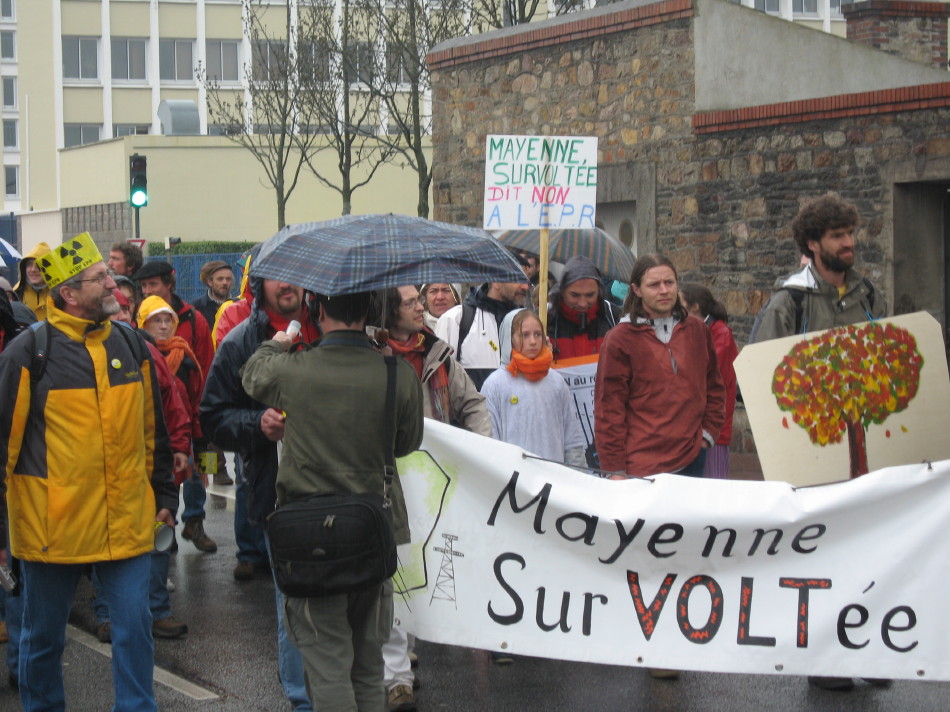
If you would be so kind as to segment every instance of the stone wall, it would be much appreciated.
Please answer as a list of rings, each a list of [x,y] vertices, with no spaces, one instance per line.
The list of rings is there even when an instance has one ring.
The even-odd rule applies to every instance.
[[[90,232],[101,252],[106,255],[111,245],[134,236],[134,211],[128,203],[101,204],[62,209],[63,235],[67,238],[83,232]]]
[[[948,33],[947,20],[950,10],[945,2],[909,2],[905,0],[865,0],[867,1],[842,4],[842,12],[847,22],[847,38],[920,63],[946,68],[948,59]]]
[[[470,62],[433,67],[435,219],[465,224],[481,224],[485,135],[490,134],[598,135],[601,175],[621,165],[636,173],[654,173],[656,248],[671,255],[685,279],[708,283],[728,308],[738,341],[744,343],[756,313],[767,299],[776,280],[798,267],[799,258],[788,227],[802,200],[833,189],[857,204],[863,219],[858,231],[860,266],[885,294],[892,285],[890,205],[891,176],[901,165],[922,176],[929,161],[950,159],[950,86],[934,85],[926,91],[940,96],[931,102],[905,100],[899,90],[778,105],[769,124],[754,119],[768,113],[757,108],[748,110],[749,120],[730,122],[715,114],[710,122],[697,122],[692,105],[692,24],[685,18],[627,31]]]

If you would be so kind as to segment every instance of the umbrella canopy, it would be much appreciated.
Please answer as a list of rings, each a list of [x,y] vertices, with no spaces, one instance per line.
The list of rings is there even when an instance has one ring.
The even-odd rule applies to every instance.
[[[629,282],[635,259],[629,248],[600,228],[580,229],[554,229],[549,231],[549,258],[555,262],[565,263],[574,256],[581,255],[589,258],[604,276],[623,282]],[[513,230],[497,233],[497,238],[503,245],[540,255],[541,230],[535,229]]]
[[[5,266],[10,264],[15,261],[22,259],[22,255],[8,242],[4,239],[0,237],[0,266]]]
[[[432,282],[524,282],[527,278],[518,263],[506,249],[483,230],[427,220],[423,218],[390,214],[350,215],[326,221],[287,226],[262,245],[260,253],[251,264],[250,275],[284,281],[324,295],[330,296]]]

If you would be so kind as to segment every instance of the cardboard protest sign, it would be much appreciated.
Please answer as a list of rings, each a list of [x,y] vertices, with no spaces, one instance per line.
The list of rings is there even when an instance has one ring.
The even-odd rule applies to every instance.
[[[950,382],[940,326],[932,316],[923,312],[745,346],[734,364],[765,478],[801,485],[838,481],[884,467],[950,457],[950,440],[945,432],[950,412]]]
[[[574,406],[574,413],[578,420],[585,438],[585,454],[588,466],[593,468],[597,467],[594,427],[594,388],[599,358],[599,354],[563,359],[553,363],[552,368],[563,377],[569,388]]]
[[[483,227],[488,230],[517,229],[594,228],[595,224],[597,171],[597,139],[593,137],[557,137],[489,135],[486,140],[485,185]]]
[[[795,488],[785,483],[698,479],[672,475],[617,481],[596,478],[555,463],[538,460],[514,446],[428,420],[422,450],[398,461],[414,542],[399,549],[403,568],[396,578],[396,617],[421,639],[527,655],[622,665],[727,672],[950,680],[950,621],[940,592],[950,584],[946,506],[950,492],[950,462],[905,466],[822,487]]]

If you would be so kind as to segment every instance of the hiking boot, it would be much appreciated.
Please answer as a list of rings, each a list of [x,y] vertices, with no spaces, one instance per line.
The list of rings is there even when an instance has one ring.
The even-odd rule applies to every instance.
[[[213,477],[213,484],[222,486],[233,485],[234,483],[233,479],[230,477],[226,471],[215,473]]]
[[[238,561],[238,562],[233,571],[233,576],[236,581],[243,582],[252,580],[254,578],[256,565],[252,562],[248,561]]]
[[[5,643],[9,641],[9,636],[7,628],[5,621],[0,621],[0,644]]]
[[[154,622],[152,626],[153,637],[171,639],[178,638],[188,633],[188,628],[186,624],[177,621],[170,616]]]
[[[182,538],[186,540],[190,540],[198,550],[209,553],[213,553],[217,551],[217,545],[205,532],[203,526],[203,519],[196,517],[186,520],[182,533]]]
[[[671,680],[676,679],[680,676],[680,671],[671,669],[649,668],[649,674],[654,679],[664,679]]]
[[[105,621],[97,625],[96,636],[99,642],[109,644],[112,642],[111,635],[111,621]]]
[[[391,712],[410,712],[417,709],[413,691],[409,685],[399,684],[389,691],[387,702],[387,709]]]
[[[504,666],[513,664],[514,659],[510,653],[504,652],[490,651],[490,657],[493,664]]]

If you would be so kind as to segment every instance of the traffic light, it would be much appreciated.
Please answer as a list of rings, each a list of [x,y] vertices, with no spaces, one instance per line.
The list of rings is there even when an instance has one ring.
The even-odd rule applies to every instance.
[[[147,181],[147,176],[146,172],[147,164],[145,155],[134,154],[130,158],[130,186],[129,201],[132,206],[136,208],[147,206],[148,202]]]

